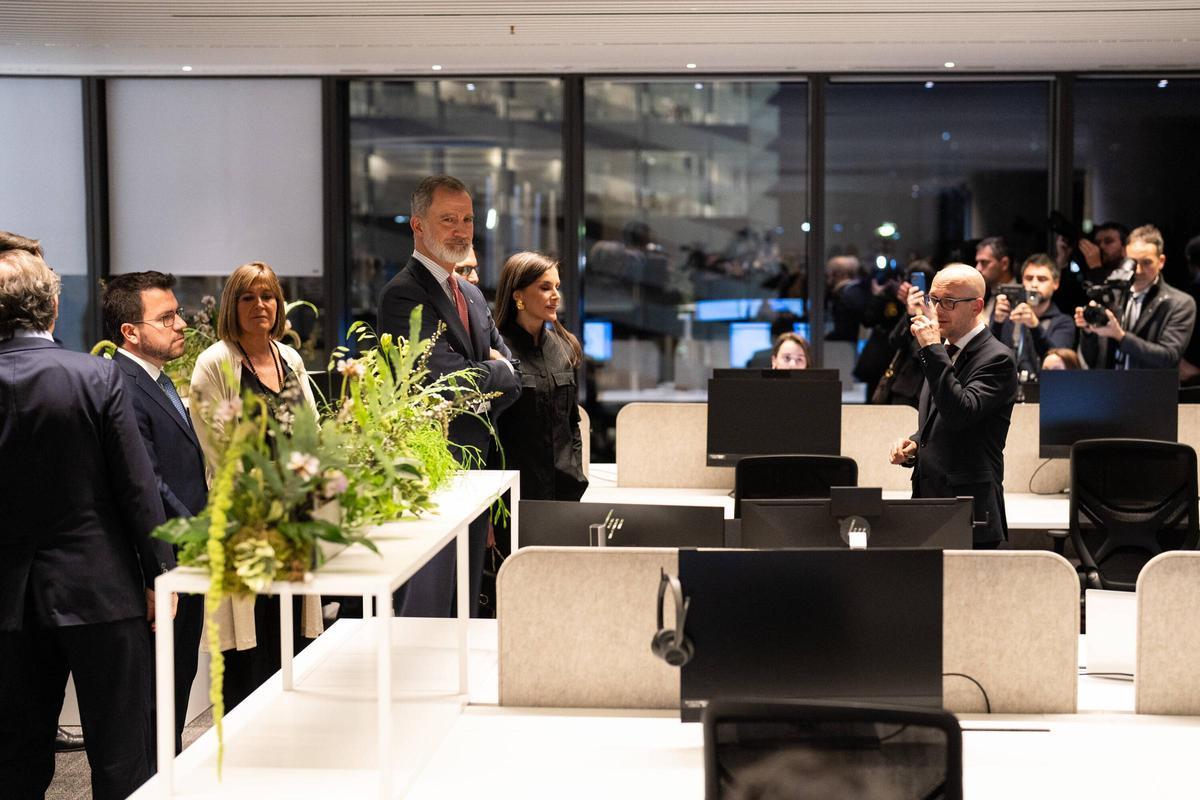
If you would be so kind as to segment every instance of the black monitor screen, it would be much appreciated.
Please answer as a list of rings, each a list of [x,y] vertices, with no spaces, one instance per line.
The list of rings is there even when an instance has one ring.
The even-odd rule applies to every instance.
[[[772,380],[829,381],[840,382],[839,370],[818,368],[806,369],[777,369],[731,368],[718,368],[713,370],[713,379],[718,380],[738,379],[743,380],[758,380],[763,379]]]
[[[892,800],[961,800],[961,730],[954,716],[945,711],[776,700],[713,701],[704,715],[706,800],[758,797],[885,798]]]
[[[1103,438],[1129,438],[1178,441],[1178,373],[1174,370],[1051,370],[1042,372],[1040,379],[1039,419],[1040,453],[1041,458],[1069,457],[1071,445],[1080,440]]]
[[[521,500],[519,506],[518,546],[597,546],[596,542],[589,540],[590,525],[604,524],[604,545],[615,547],[723,547],[725,543],[724,507],[690,506],[668,506],[630,503],[622,504],[583,502]]]
[[[712,466],[734,466],[741,457],[759,455],[813,454],[839,455],[841,439],[841,383],[827,380],[715,379],[708,382],[707,465]]]
[[[968,497],[947,499],[929,498],[884,500],[882,515],[863,517],[870,525],[867,547],[960,549],[972,549],[973,499]],[[795,499],[791,500],[744,500],[742,504],[741,547],[760,549],[785,548],[848,547],[849,543],[839,519],[830,513],[831,500],[826,499]]]
[[[694,648],[694,657],[681,669],[681,715],[685,721],[697,719],[710,699],[749,697],[871,702],[940,707],[942,700],[942,626],[943,554],[936,550],[680,550],[679,575],[684,595],[691,600],[684,630]]]

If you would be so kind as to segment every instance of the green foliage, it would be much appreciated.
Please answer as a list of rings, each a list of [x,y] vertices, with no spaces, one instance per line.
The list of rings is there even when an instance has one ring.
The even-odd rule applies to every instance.
[[[220,461],[207,508],[195,518],[170,520],[155,531],[155,535],[179,547],[178,563],[207,569],[211,581],[205,604],[213,667],[210,691],[219,743],[223,748],[220,639],[215,615],[222,600],[229,595],[262,593],[275,580],[300,581],[321,564],[320,541],[345,546],[358,544],[379,553],[366,533],[372,525],[422,513],[433,506],[432,494],[462,468],[483,466],[477,451],[452,452],[447,437],[450,422],[461,414],[475,415],[491,428],[480,407],[493,396],[480,392],[475,376],[467,370],[430,380],[427,362],[434,340],[420,340],[420,308],[411,315],[409,339],[380,336],[376,347],[351,360],[345,347],[335,351],[331,362],[345,378],[339,398],[319,415],[297,394],[273,411],[261,397],[248,393],[238,400],[200,409],[202,418],[221,420]],[[361,344],[376,339],[368,327],[357,322],[347,334]],[[205,333],[194,331],[189,341],[201,342]],[[226,379],[236,392],[232,370],[226,370]],[[218,749],[218,775],[223,750]],[[216,307],[207,307],[211,320]]]

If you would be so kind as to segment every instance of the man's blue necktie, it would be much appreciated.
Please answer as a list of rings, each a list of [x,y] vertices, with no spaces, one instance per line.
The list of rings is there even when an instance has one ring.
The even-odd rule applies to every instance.
[[[188,414],[172,382],[165,372],[160,372],[157,382],[168,398],[175,409],[186,423],[190,425]]]

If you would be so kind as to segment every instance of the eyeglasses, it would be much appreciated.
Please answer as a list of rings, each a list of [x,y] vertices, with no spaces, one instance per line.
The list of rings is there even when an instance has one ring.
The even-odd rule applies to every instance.
[[[933,307],[949,311],[953,311],[958,304],[979,299],[978,297],[956,298],[946,297],[940,298],[934,295],[927,295],[927,301]]]
[[[134,324],[153,324],[165,329],[173,328],[177,319],[184,318],[184,308],[180,307],[174,310],[169,311],[152,320],[143,320],[135,322]]]
[[[477,271],[477,266],[456,266],[455,270],[461,277],[469,277],[473,273]]]

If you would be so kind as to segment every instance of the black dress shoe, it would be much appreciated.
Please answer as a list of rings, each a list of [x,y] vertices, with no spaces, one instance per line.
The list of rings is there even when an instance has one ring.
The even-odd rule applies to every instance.
[[[84,749],[84,737],[80,734],[74,734],[62,727],[58,727],[55,741],[55,752],[70,752],[79,751]]]

